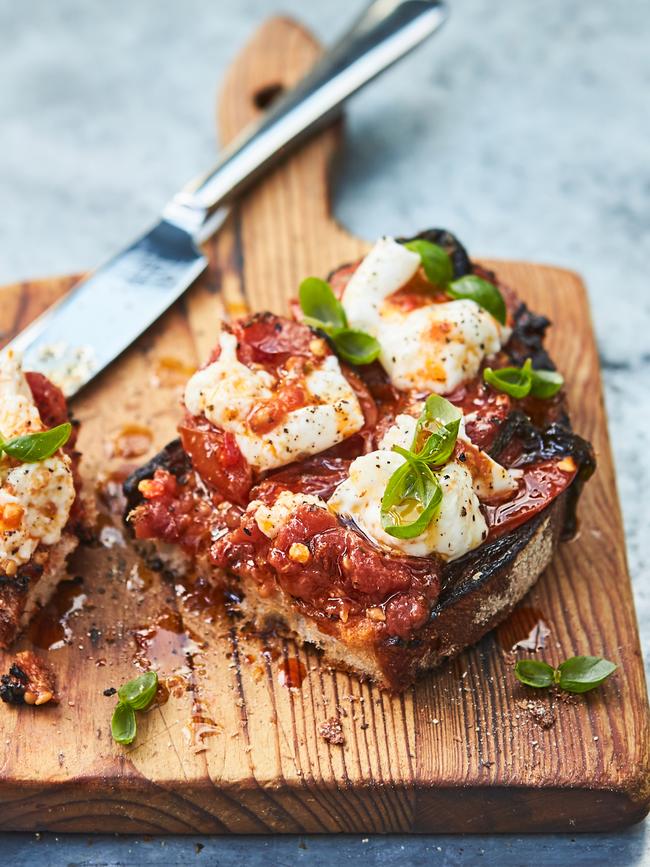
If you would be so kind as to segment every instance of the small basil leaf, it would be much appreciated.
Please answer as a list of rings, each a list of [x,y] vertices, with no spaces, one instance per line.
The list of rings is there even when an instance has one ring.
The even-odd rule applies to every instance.
[[[415,538],[424,532],[439,509],[443,494],[442,489],[436,477],[426,465],[419,465],[406,461],[390,478],[381,502],[381,517],[383,529],[390,535],[396,538],[407,539]]]
[[[458,430],[462,415],[462,411],[449,401],[437,394],[432,394],[427,399],[419,420],[424,424],[428,421],[435,421],[442,425],[446,426],[450,431]]]
[[[535,398],[546,399],[553,397],[563,386],[564,380],[561,374],[556,371],[546,370],[535,370],[531,371],[532,378],[530,392]]]
[[[362,331],[345,328],[334,333],[332,339],[337,352],[345,361],[357,365],[366,365],[376,360],[380,353],[381,349],[380,345],[375,338]]]
[[[327,325],[327,324],[311,317],[303,315],[302,322],[314,329],[317,329],[330,336],[340,330],[336,327]]]
[[[439,433],[434,433],[429,436],[420,450],[417,454],[418,458],[423,461],[428,465],[438,467],[443,465],[448,462],[454,450],[457,438],[457,436],[445,427],[442,427]]]
[[[314,277],[308,277],[301,282],[299,289],[299,301],[303,314],[310,320],[308,324],[320,323],[315,327],[330,328],[347,328],[347,320],[344,310],[340,302],[336,297],[330,285],[324,280]]]
[[[423,269],[428,280],[437,287],[446,287],[453,279],[454,273],[452,261],[448,253],[441,247],[431,242],[422,239],[418,239],[406,243],[404,246],[420,256]]]
[[[7,455],[24,463],[30,463],[44,460],[50,457],[67,442],[71,434],[72,428],[71,423],[67,422],[54,428],[36,433],[23,435],[2,443],[0,447]]]
[[[483,370],[483,380],[496,389],[516,399],[521,399],[527,396],[531,390],[531,375],[522,368],[512,367],[507,367],[496,370],[488,367]]]
[[[125,745],[131,744],[136,736],[137,730],[135,714],[133,708],[119,701],[114,711],[111,721],[111,733],[114,740],[119,743]]]
[[[414,438],[413,449],[419,449],[416,454],[428,463],[440,465],[448,461],[453,451],[457,438],[463,413],[456,407],[444,398],[438,395],[430,395],[427,399],[418,421]],[[423,432],[431,434],[422,445]]]
[[[606,659],[590,656],[575,656],[558,665],[559,678],[558,683],[561,688],[567,691],[575,693],[584,693],[602,684],[616,669],[617,665]]]
[[[156,693],[158,685],[158,677],[156,672],[149,671],[119,687],[118,694],[120,701],[134,710],[143,710],[147,708],[153,699]]]
[[[446,288],[447,294],[456,299],[467,299],[475,301],[479,306],[483,308],[502,324],[506,323],[506,308],[504,300],[498,288],[493,284],[475,275],[466,275],[450,283]]]
[[[554,668],[542,660],[526,659],[518,660],[515,666],[515,675],[520,682],[528,686],[536,688],[543,688],[551,686],[554,682],[554,676],[555,672]]]

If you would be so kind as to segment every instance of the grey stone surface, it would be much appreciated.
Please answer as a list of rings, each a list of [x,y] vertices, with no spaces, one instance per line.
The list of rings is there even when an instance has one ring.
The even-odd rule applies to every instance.
[[[354,100],[348,112],[348,131],[334,196],[335,213],[350,229],[367,238],[436,224],[452,228],[474,253],[551,262],[579,270],[589,286],[601,356],[637,605],[647,660],[650,641],[649,533],[650,307],[647,272],[650,255],[650,112],[650,7],[646,0],[523,0],[508,3],[456,0],[448,25],[436,38]],[[228,62],[260,20],[278,11],[277,0],[149,0],[0,2],[0,282],[92,267],[149,223],[170,193],[214,158],[214,91]],[[96,839],[7,837],[0,842],[0,860],[9,864],[120,863],[316,863],[340,858],[342,863],[473,864],[643,863],[650,852],[642,825],[624,834],[576,838],[417,838],[308,840],[304,850],[297,840],[201,840],[206,848],[195,854],[193,842]],[[362,3],[337,0],[317,4],[283,0],[281,11],[299,16],[326,41],[342,30]]]

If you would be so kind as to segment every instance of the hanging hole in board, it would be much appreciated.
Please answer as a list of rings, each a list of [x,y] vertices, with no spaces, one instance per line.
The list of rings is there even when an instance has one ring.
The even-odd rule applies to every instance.
[[[274,84],[266,85],[254,93],[253,100],[255,107],[261,110],[267,109],[284,91],[284,85],[277,83]]]

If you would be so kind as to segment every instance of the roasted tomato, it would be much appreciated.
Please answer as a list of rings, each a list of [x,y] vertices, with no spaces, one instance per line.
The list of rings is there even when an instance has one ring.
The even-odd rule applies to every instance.
[[[246,505],[253,478],[252,471],[242,454],[232,433],[222,431],[203,418],[188,415],[179,427],[179,431],[184,450],[189,456],[193,466],[205,483],[220,493],[225,499],[242,506]]]

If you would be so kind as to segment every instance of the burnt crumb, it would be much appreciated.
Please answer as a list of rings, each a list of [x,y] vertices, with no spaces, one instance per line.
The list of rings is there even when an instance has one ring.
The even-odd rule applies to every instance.
[[[337,717],[332,717],[319,726],[319,733],[326,742],[332,745],[343,745],[345,741],[342,729],[342,725],[340,719]]]
[[[114,687],[109,687],[103,691],[103,695],[107,697],[111,697],[117,693],[117,689]]]
[[[563,690],[558,687],[553,687],[552,691],[554,698],[564,704],[571,705],[577,704],[580,700],[580,698],[578,694],[568,692]]]
[[[0,699],[5,703],[17,705],[24,704],[38,706],[51,702],[57,703],[54,673],[44,659],[37,655],[32,651],[23,651],[18,653],[7,674],[0,676]]]
[[[96,648],[102,636],[101,630],[93,626],[88,632],[88,636],[90,639],[92,646]]]
[[[545,730],[552,728],[556,721],[556,715],[552,705],[546,704],[540,700],[531,700],[518,701],[518,705],[523,710],[527,712],[531,720]]]
[[[0,679],[0,697],[3,702],[11,704],[20,704],[24,703],[24,695],[27,678],[26,674],[15,663],[11,665],[8,674],[2,675]]]

